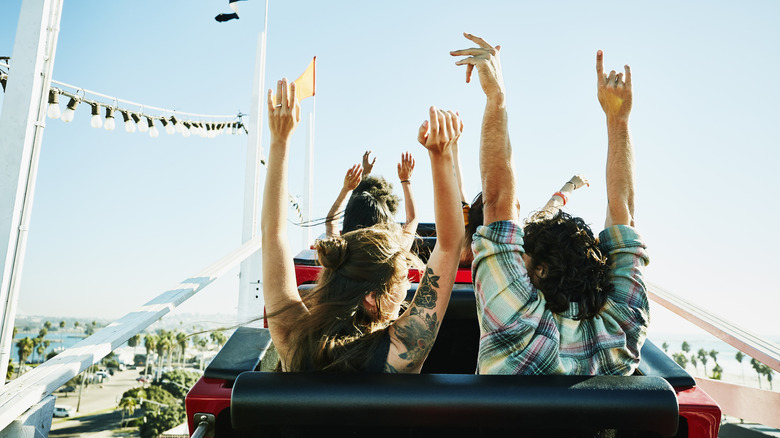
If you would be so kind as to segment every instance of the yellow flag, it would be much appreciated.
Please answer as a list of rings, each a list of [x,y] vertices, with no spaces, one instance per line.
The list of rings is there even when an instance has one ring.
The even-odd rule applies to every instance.
[[[304,72],[294,81],[296,85],[297,95],[299,101],[315,95],[315,73],[316,55],[310,63]]]

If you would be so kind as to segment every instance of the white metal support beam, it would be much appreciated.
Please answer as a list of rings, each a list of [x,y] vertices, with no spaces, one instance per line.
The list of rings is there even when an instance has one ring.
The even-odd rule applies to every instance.
[[[265,24],[266,31],[260,33],[257,44],[251,106],[249,113],[245,179],[242,242],[247,242],[259,235],[258,224],[259,208],[262,196],[260,182],[264,173],[262,164],[263,154],[261,141],[262,137],[263,97],[264,89],[266,42],[268,15],[268,1],[266,1]],[[263,316],[264,302],[262,287],[261,251],[259,251],[241,263],[239,276],[238,319],[242,324]],[[256,321],[253,325],[260,325],[261,321]]]
[[[38,161],[46,114],[46,105],[56,49],[62,4],[62,0],[23,0],[10,65],[8,82],[0,120],[0,251],[4,251],[0,257],[0,301],[2,322],[0,326],[0,375],[5,376],[13,341],[13,331],[17,300],[34,192]],[[5,379],[0,379],[1,386]]]

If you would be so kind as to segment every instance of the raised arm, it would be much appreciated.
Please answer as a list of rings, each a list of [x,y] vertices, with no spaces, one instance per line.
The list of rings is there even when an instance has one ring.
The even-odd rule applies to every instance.
[[[455,141],[452,146],[453,164],[456,180],[458,184],[460,199],[463,206],[470,204],[466,193],[463,179],[462,174],[462,170],[459,157],[459,142]],[[463,131],[463,124],[461,120],[460,130]]]
[[[364,178],[371,174],[374,165],[376,161],[376,157],[374,157],[372,161],[370,158],[371,150],[367,150],[364,154],[362,159],[363,177]]]
[[[507,128],[507,115],[505,103],[505,92],[499,58],[500,45],[493,47],[482,39],[470,34],[464,33],[465,37],[480,47],[453,51],[449,53],[453,56],[468,56],[456,62],[456,65],[467,65],[466,82],[470,82],[473,69],[477,68],[481,86],[487,97],[486,105],[482,124],[480,155],[480,163],[484,208],[484,224],[488,225],[493,222],[503,220],[517,220],[515,179],[512,158],[512,151]]]
[[[408,251],[413,245],[419,219],[416,213],[416,208],[411,186],[411,177],[414,169],[415,163],[411,153],[407,152],[401,155],[401,161],[397,164],[398,171],[398,175],[404,194],[404,202],[406,217],[405,223],[403,227],[405,243],[405,247]]]
[[[289,352],[288,337],[291,328],[287,323],[307,310],[297,290],[292,257],[287,240],[287,207],[288,191],[287,187],[289,150],[292,135],[300,119],[300,109],[295,93],[295,83],[289,84],[284,78],[277,83],[276,102],[272,100],[271,90],[268,91],[268,116],[271,135],[261,217],[263,290],[267,314],[281,313],[268,319],[268,324],[272,339],[283,361]]]
[[[597,71],[597,89],[598,99],[606,116],[608,136],[608,149],[606,171],[606,178],[608,205],[605,227],[616,225],[627,225],[634,226],[634,162],[633,149],[629,129],[629,117],[632,106],[632,90],[631,71],[629,66],[625,65],[625,78],[623,73],[616,73],[613,69],[607,76],[603,70],[603,53],[600,49],[597,53],[596,67]]]
[[[423,122],[417,138],[428,150],[431,163],[434,198],[434,210],[437,233],[437,242],[426,266],[424,273],[412,302],[402,316],[392,324],[389,330],[391,343],[385,371],[410,373],[419,372],[432,347],[448,304],[457,271],[464,226],[457,185],[452,168],[451,144],[461,134],[457,115],[452,112],[446,112],[430,107],[430,122]]]
[[[326,229],[326,238],[334,237],[339,235],[338,222],[338,216],[343,213],[349,196],[354,189],[358,186],[362,178],[362,168],[360,164],[354,164],[347,172],[345,176],[342,188],[334,203],[328,212],[325,225]]]
[[[559,191],[554,193],[543,208],[543,209],[548,211],[553,215],[557,213],[562,207],[566,205],[573,191],[589,184],[586,178],[582,175],[579,174],[574,176],[563,185]]]

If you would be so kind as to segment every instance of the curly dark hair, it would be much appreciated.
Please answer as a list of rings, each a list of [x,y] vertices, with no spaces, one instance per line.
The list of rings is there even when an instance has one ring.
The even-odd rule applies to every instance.
[[[561,211],[552,216],[544,210],[530,217],[524,227],[524,249],[531,258],[531,266],[527,266],[528,272],[532,272],[540,265],[546,265],[546,275],[539,279],[539,288],[543,293],[547,302],[546,307],[553,312],[559,313],[567,310],[570,303],[576,303],[574,319],[589,319],[597,315],[605,303],[608,296],[614,289],[610,281],[608,254],[602,252],[591,229],[581,218],[572,216]]]
[[[351,196],[344,211],[344,219],[342,227],[342,234],[355,230],[380,224],[394,222],[394,218],[397,211],[400,198],[393,193],[391,184],[382,177],[368,176],[356,187]]]

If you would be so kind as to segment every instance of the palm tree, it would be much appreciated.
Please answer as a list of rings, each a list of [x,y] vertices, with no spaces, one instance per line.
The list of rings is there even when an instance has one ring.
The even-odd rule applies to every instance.
[[[183,332],[179,332],[176,336],[176,340],[178,345],[180,349],[180,367],[184,368],[184,359],[187,346],[188,338],[187,334]]]
[[[702,348],[698,350],[697,355],[698,358],[701,362],[703,366],[705,378],[706,377],[706,372],[707,374],[706,367],[708,359],[708,353]]]
[[[745,379],[744,376],[744,369],[742,365],[742,360],[743,360],[745,356],[741,351],[737,351],[735,355],[735,359],[740,363],[741,372],[742,376],[742,382],[743,384]]]
[[[711,378],[715,380],[721,380],[722,376],[723,370],[720,365],[716,363],[712,370]]]
[[[689,353],[690,351],[690,345],[686,342],[688,341],[683,341],[681,347],[682,351],[686,353]]]
[[[31,338],[32,345],[32,349],[31,354],[32,356],[36,351],[38,346],[41,342],[41,338],[37,337],[35,338]],[[33,355],[32,359],[33,362],[35,362],[35,357]]]
[[[128,346],[132,347],[134,348],[133,353],[133,359],[135,362],[136,348],[140,343],[141,337],[140,333],[138,333],[128,339]]]
[[[157,367],[161,370],[163,365],[163,362],[166,352],[170,350],[172,344],[168,332],[161,330],[158,340],[156,349],[158,356],[158,363]]]
[[[684,369],[686,368],[688,362],[687,358],[684,354],[680,353],[674,353],[672,356],[674,361]]]
[[[21,339],[16,343],[18,356],[19,356],[19,368],[17,371],[17,376],[18,378],[25,363],[26,363],[27,359],[33,350],[33,341],[28,337],[24,337],[26,338]]]
[[[216,343],[220,348],[227,340],[226,336],[220,331],[214,331],[210,333],[210,337],[212,341]]]
[[[768,366],[762,364],[762,369],[765,376],[770,385],[770,390],[773,390],[773,383],[772,385],[774,371]]]
[[[716,365],[718,364],[717,360],[717,356],[719,353],[719,352],[713,349],[708,353],[710,357],[712,357]]]
[[[138,406],[138,400],[134,397],[123,397],[118,404],[118,407],[122,409],[122,418],[120,423],[120,427],[124,427],[125,413],[129,416],[133,415],[135,410]]]
[[[35,349],[38,355],[39,361],[41,363],[45,360],[43,356],[47,347],[47,344],[46,346],[44,341],[40,342],[39,343]]]
[[[153,334],[147,334],[144,339],[144,346],[146,350],[146,370],[145,374],[149,374],[150,372],[151,352],[156,349],[157,343],[157,336]]]
[[[758,382],[760,390],[761,388],[761,379],[762,371],[761,366],[762,364],[755,359],[751,358],[750,364],[757,373],[758,377]]]
[[[66,323],[63,319],[61,322],[60,320],[59,327],[60,329],[64,329],[66,327]]]
[[[44,326],[47,330],[47,331],[51,329],[52,325],[53,324],[49,321],[45,321]]]
[[[665,353],[668,353],[669,345],[667,342],[663,342],[662,344],[662,348]]]
[[[75,321],[74,324],[74,328],[78,328],[80,325],[81,324],[77,321]]]
[[[691,354],[690,359],[691,362],[695,369],[696,374],[698,375],[698,362],[695,355]]]

